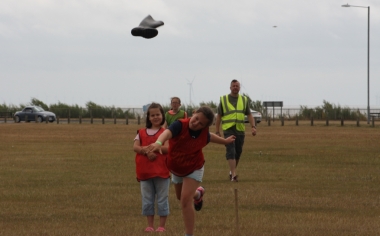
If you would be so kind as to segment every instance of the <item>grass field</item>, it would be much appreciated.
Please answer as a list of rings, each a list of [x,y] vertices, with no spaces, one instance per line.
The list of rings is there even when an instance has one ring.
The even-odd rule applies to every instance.
[[[210,143],[204,150],[206,160],[204,180],[202,184],[206,190],[203,209],[196,213],[196,235],[236,235],[234,189],[238,189],[239,221],[240,235],[380,235],[380,126],[371,127],[363,123],[359,128],[355,123],[346,123],[342,128],[339,121],[326,126],[322,123],[302,123],[298,126],[288,123],[284,126],[275,121],[270,127],[263,123],[258,126],[258,136],[246,136],[244,151],[238,170],[239,183],[228,182],[228,169],[223,146]],[[20,124],[0,124],[0,235],[148,235],[142,231],[147,226],[146,218],[141,215],[141,198],[139,185],[135,178],[134,154],[132,150],[133,139],[140,125],[86,124],[50,124],[20,123]],[[163,235],[185,235],[179,204],[175,197],[174,187],[170,186],[170,215],[167,221],[167,231]]]

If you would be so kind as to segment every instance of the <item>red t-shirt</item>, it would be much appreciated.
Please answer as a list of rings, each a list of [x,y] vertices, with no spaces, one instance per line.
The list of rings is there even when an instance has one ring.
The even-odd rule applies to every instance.
[[[166,178],[170,178],[170,173],[166,165],[166,159],[167,159],[166,155],[156,152],[157,158],[151,162],[147,156],[137,153],[135,158],[136,168],[136,175],[138,181],[145,180],[156,177]],[[140,143],[141,146],[146,146],[155,142],[160,134],[165,130],[161,128],[153,135],[148,135],[146,129],[147,128],[143,128],[138,131],[139,135]]]
[[[169,148],[167,162],[167,166],[170,171],[174,174],[181,177],[186,176],[197,170],[202,168],[205,162],[203,153],[201,149],[208,144],[208,140],[209,128],[207,127],[201,130],[201,132],[199,136],[195,138],[192,137],[189,132],[189,124],[190,118],[186,119],[177,120],[182,123],[182,128],[180,133],[176,136],[169,140]]]

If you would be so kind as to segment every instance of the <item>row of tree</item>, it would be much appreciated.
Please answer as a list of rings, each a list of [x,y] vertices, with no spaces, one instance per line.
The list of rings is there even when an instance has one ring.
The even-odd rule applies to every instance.
[[[53,112],[60,117],[88,117],[123,118],[127,117],[133,119],[137,118],[138,114],[130,109],[123,109],[119,107],[109,106],[103,106],[90,101],[86,103],[85,107],[77,105],[70,105],[59,102],[56,104],[47,105],[42,101],[35,98],[32,98],[29,104],[21,104],[18,106],[12,105],[0,104],[0,112],[5,112],[14,113],[21,110],[26,106],[31,105],[39,106],[46,110]],[[297,116],[301,119],[308,119],[312,118],[319,119],[351,119],[356,120],[357,118],[365,120],[366,119],[366,115],[362,113],[357,109],[353,109],[348,107],[343,107],[328,102],[324,100],[322,106],[318,106],[314,108],[309,108],[306,106],[301,105],[297,113],[290,115],[278,114],[277,118],[284,116],[289,119],[293,119]],[[181,109],[186,110],[190,117],[196,109],[201,106],[208,106],[216,112],[218,104],[212,101],[208,102],[202,102],[198,105],[182,105]],[[260,112],[263,114],[268,114],[266,109],[260,100],[253,101],[248,94],[242,94],[248,97],[250,108]],[[171,109],[170,105],[162,105],[165,112]]]
[[[299,117],[304,118],[310,118],[312,117],[318,119],[331,119],[329,120],[338,119],[342,119],[342,118],[346,119],[357,120],[358,118],[362,120],[366,120],[366,114],[362,113],[359,109],[354,109],[347,107],[342,107],[339,105],[332,104],[324,100],[322,106],[319,106],[315,108],[309,108],[306,106],[301,106],[300,111]]]
[[[40,107],[47,111],[50,111],[56,114],[56,116],[63,117],[78,117],[80,116],[84,118],[89,117],[122,118],[128,117],[132,119],[136,118],[136,114],[129,109],[123,109],[118,107],[110,106],[102,106],[90,101],[86,103],[85,107],[77,105],[70,105],[63,103],[59,102],[56,104],[52,104],[49,106],[40,100],[32,98],[29,104],[21,104],[18,106],[12,105],[0,104],[0,112],[7,112],[14,113],[21,110],[26,106],[32,105]]]
[[[347,107],[341,107],[340,105],[336,105],[323,100],[323,106],[318,106],[314,108],[308,108],[307,106],[301,105],[298,112],[288,116],[289,119],[295,119],[297,115],[299,119],[309,119],[313,118],[318,119],[328,119],[332,120],[341,119],[355,120],[357,119],[366,120],[366,114],[362,112],[358,109]],[[267,111],[262,102],[258,100],[254,101],[247,94],[243,94],[248,97],[251,109],[261,112],[263,114],[267,114]],[[283,114],[278,114],[277,118],[281,118],[281,116],[286,116]]]

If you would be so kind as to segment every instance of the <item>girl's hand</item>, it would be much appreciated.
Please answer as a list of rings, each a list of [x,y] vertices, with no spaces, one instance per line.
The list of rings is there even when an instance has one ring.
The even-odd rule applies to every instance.
[[[162,154],[161,147],[162,146],[157,143],[153,143],[147,146],[148,147],[143,148],[143,151],[147,154],[153,152],[159,151],[160,153],[161,154]]]
[[[230,136],[225,139],[227,142],[227,144],[234,142],[236,138],[234,135],[232,135]]]
[[[154,161],[157,157],[157,155],[153,152],[149,152],[148,151],[147,156],[150,161]]]

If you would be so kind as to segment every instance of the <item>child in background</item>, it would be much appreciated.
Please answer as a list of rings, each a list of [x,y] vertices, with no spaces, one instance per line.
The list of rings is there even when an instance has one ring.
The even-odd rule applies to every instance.
[[[148,108],[146,120],[146,128],[139,129],[137,135],[134,140],[133,149],[136,153],[135,161],[136,163],[136,171],[137,179],[140,183],[142,198],[142,214],[147,216],[148,227],[144,231],[149,232],[154,231],[155,200],[155,196],[157,196],[157,212],[160,217],[159,227],[155,230],[161,232],[165,231],[165,225],[167,217],[169,213],[169,206],[168,199],[170,180],[170,174],[166,164],[166,154],[168,150],[168,145],[163,143],[161,153],[157,152],[147,152],[143,150],[143,148],[155,142],[159,136],[165,129],[161,127],[165,121],[163,109],[160,104],[152,103]]]
[[[214,122],[214,113],[209,107],[201,107],[193,114],[191,118],[177,120],[166,129],[158,138],[158,140],[142,150],[147,153],[160,151],[161,153],[167,149],[162,145],[169,139],[169,146],[167,162],[167,166],[172,174],[172,180],[175,185],[176,195],[181,202],[182,214],[185,227],[186,236],[193,236],[195,221],[195,213],[194,208],[198,211],[202,208],[203,200],[204,188],[199,185],[203,177],[205,160],[202,150],[209,142],[211,142],[225,145],[234,142],[235,138],[233,135],[225,139],[220,137],[215,134],[209,132],[209,126]]]
[[[166,128],[172,124],[175,121],[179,119],[183,119],[187,118],[187,112],[180,110],[181,105],[181,101],[179,97],[172,97],[171,100],[171,110],[165,113],[165,123],[163,127]]]

